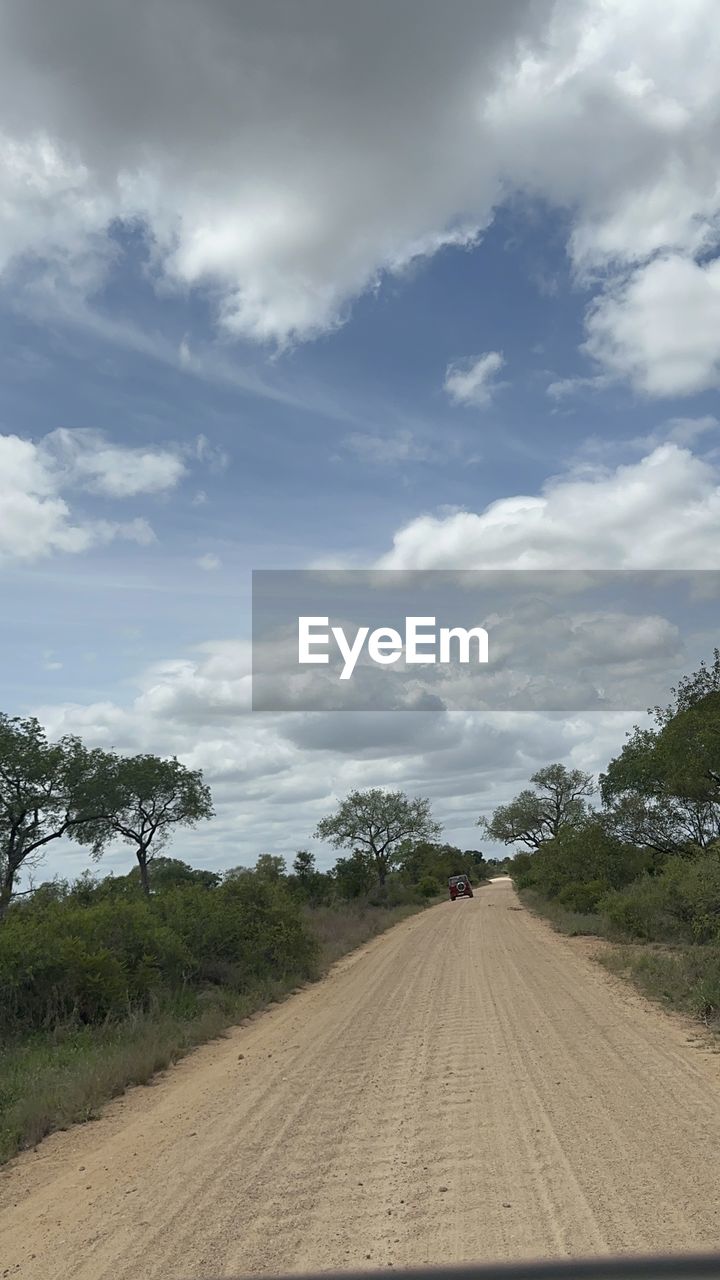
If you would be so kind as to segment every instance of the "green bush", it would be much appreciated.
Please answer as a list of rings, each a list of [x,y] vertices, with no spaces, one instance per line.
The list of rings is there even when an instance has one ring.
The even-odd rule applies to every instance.
[[[157,908],[165,921],[185,944],[192,958],[191,976],[196,980],[218,981],[218,973],[234,974],[232,985],[240,987],[245,983],[270,974],[282,978],[289,974],[310,975],[317,957],[317,944],[303,921],[300,907],[289,895],[282,884],[248,875],[233,878],[211,893],[199,888],[175,890],[158,899]]]
[[[126,1015],[132,1009],[145,1009],[160,995],[209,984],[243,991],[263,979],[310,976],[315,970],[319,948],[298,907],[282,886],[251,876],[239,877],[211,890],[197,883],[177,887],[152,898],[101,895],[95,898],[85,883],[79,900],[71,893],[60,900],[45,893],[38,902],[11,910],[0,930],[0,1032],[9,1036],[72,1022],[86,1024]]]
[[[677,924],[678,930],[686,940],[696,943],[720,941],[720,856],[716,853],[709,853],[690,860],[676,859],[666,865],[661,877],[668,898],[668,910]]]
[[[181,984],[189,958],[181,940],[158,919],[147,902],[107,901],[86,907],[67,901],[49,904],[45,909],[11,911],[0,930],[0,989],[4,994],[0,1007],[0,1026],[6,1034],[51,1026],[70,1020],[86,1023],[121,1014],[131,1005],[145,1006],[155,992]]]
[[[366,903],[372,907],[390,910],[406,904],[417,903],[422,900],[416,885],[406,885],[399,876],[393,875],[386,880],[384,885],[376,884],[366,896]]]
[[[560,904],[570,910],[582,913],[593,913],[597,911],[599,902],[608,891],[607,881],[596,879],[584,883],[580,882],[571,882],[565,885],[557,895],[557,899]]]
[[[660,878],[645,874],[623,890],[613,890],[606,894],[599,903],[599,909],[609,922],[612,928],[623,935],[648,941],[672,938],[675,932],[672,918],[667,909],[667,894]]]
[[[510,872],[518,890],[534,889],[550,900],[557,899],[560,904],[582,913],[595,912],[604,895],[631,883],[645,870],[649,862],[649,854],[619,840],[608,831],[602,815],[593,814],[575,826],[564,829],[555,839],[546,841],[535,853],[519,853],[511,861]]]
[[[536,878],[535,856],[528,853],[519,853],[509,860],[508,872],[511,876],[517,889],[520,890],[529,889],[535,886]]]
[[[628,936],[650,941],[673,940],[701,943],[720,941],[720,860],[716,853],[707,853],[692,859],[675,858],[668,862],[658,876],[645,875],[621,891],[608,894],[601,901],[600,908],[607,916],[613,926]]]
[[[417,886],[417,890],[421,897],[428,899],[438,896],[443,891],[437,880],[432,875],[427,875],[422,877]]]

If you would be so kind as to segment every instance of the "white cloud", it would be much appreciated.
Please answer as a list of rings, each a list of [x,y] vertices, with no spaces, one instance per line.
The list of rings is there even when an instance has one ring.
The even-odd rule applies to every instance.
[[[601,390],[607,387],[611,380],[607,375],[598,375],[594,376],[584,376],[570,377],[553,381],[546,387],[546,392],[552,399],[559,401],[585,388],[592,390]]]
[[[714,433],[720,428],[720,421],[711,414],[699,417],[681,417],[669,419],[654,431],[645,436],[629,442],[632,446],[646,451],[666,442],[671,442],[683,448],[691,448],[705,437]],[[608,447],[614,447],[609,442]]]
[[[208,553],[196,558],[195,563],[199,568],[209,572],[219,569],[221,565],[221,560],[214,554]]]
[[[480,717],[468,714],[372,713],[265,716],[249,716],[250,647],[234,642],[211,642],[191,656],[155,664],[140,675],[138,695],[125,707],[109,701],[85,705],[68,703],[34,708],[52,737],[74,731],[92,746],[178,755],[189,767],[202,768],[213,792],[218,817],[195,833],[179,833],[173,843],[173,855],[216,867],[254,863],[259,852],[274,851],[292,859],[298,847],[313,847],[312,830],[338,799],[355,787],[395,785],[413,794],[430,796],[436,815],[446,824],[446,836],[472,848],[478,845],[475,822],[479,813],[506,801],[525,784],[531,771],[554,758],[599,770],[632,724],[632,714],[574,715],[561,722],[534,713],[493,713]],[[78,875],[87,859],[71,850],[61,855],[52,850],[46,868],[67,874],[71,858]],[[126,871],[133,856],[125,849],[103,867]],[[331,865],[337,855],[316,845],[321,865]]]
[[[208,437],[201,433],[197,436],[190,452],[196,460],[207,467],[212,473],[219,474],[226,469],[230,461],[230,456],[225,450],[211,442]]]
[[[55,467],[64,485],[80,487],[92,492],[115,498],[124,498],[146,493],[155,493],[174,488],[186,473],[187,469],[178,449],[165,449],[152,447],[120,445],[110,442],[102,432],[89,429],[58,429],[44,437],[38,447],[49,468]]]
[[[144,544],[154,540],[154,534],[146,520],[139,518],[123,523],[81,517],[73,512],[62,494],[62,477],[48,453],[40,446],[14,435],[0,436],[0,562],[7,560],[29,561],[54,553],[81,553],[96,544],[120,538]]]
[[[715,142],[720,98],[716,67],[720,41],[710,0],[678,0],[664,6],[662,23],[651,0],[592,0],[580,3],[569,0],[555,4],[541,42],[526,42],[518,65],[506,67],[500,86],[489,95],[482,115],[498,147],[506,177],[574,213],[569,249],[576,266],[583,270],[639,261],[660,250],[696,251],[715,240],[720,194]]]
[[[478,356],[450,364],[447,369],[444,384],[444,388],[453,403],[477,406],[483,406],[488,404],[499,387],[495,377],[505,362],[502,353],[491,351]]]
[[[614,470],[588,466],[583,474],[570,474],[547,483],[540,494],[510,497],[493,502],[480,513],[461,511],[442,516],[422,515],[397,532],[392,549],[379,560],[378,567],[390,569],[575,568],[720,568],[720,474],[715,466],[673,443],[664,443],[636,463],[619,466]]]
[[[382,435],[367,433],[354,433],[344,439],[343,444],[345,448],[366,462],[377,465],[390,465],[415,461],[428,461],[432,456],[431,450],[425,445],[420,444],[410,430],[401,430],[394,434]]]
[[[631,275],[629,279],[601,296],[588,315],[586,350],[615,374],[630,380],[642,391],[654,396],[684,395],[720,387],[720,259],[700,265],[686,257],[671,255],[657,258]]]
[[[155,274],[167,285],[210,287],[225,328],[245,338],[283,342],[309,337],[342,322],[353,299],[383,277],[448,245],[472,244],[505,194],[525,191],[569,212],[571,260],[580,273],[646,264],[656,252],[693,256],[716,244],[720,198],[715,148],[720,120],[720,33],[712,0],[670,0],[659,21],[654,0],[489,0],[483,5],[457,0],[450,23],[442,9],[396,0],[379,28],[376,8],[306,0],[301,17],[270,0],[209,8],[199,0],[160,0],[125,23],[86,0],[63,13],[36,0],[7,0],[0,70],[0,105],[5,131],[0,157],[4,197],[0,219],[0,264],[40,258],[45,288],[62,277],[90,291],[120,251],[110,233],[116,218],[136,219],[147,230]],[[194,356],[185,339],[175,357],[192,365]]]

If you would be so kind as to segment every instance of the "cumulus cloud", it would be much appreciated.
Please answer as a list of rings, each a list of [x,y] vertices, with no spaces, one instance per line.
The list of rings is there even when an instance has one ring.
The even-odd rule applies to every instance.
[[[178,450],[114,444],[100,431],[88,429],[58,429],[44,437],[37,448],[47,468],[56,470],[59,484],[77,486],[112,498],[124,498],[146,493],[155,493],[174,488],[186,473],[187,468]]]
[[[155,536],[149,523],[142,518],[119,522],[82,517],[72,511],[62,493],[66,479],[61,468],[57,468],[55,451],[13,435],[0,436],[0,561],[16,560],[29,561],[57,552],[77,553],[119,537],[141,544],[152,542]]]
[[[5,225],[0,226],[0,261],[39,251],[60,266],[80,271],[83,257],[105,242],[114,217],[138,219],[147,229],[158,273],[185,287],[210,285],[219,299],[219,317],[229,331],[260,341],[308,337],[341,321],[352,298],[375,283],[381,270],[398,271],[447,244],[471,243],[497,195],[497,179],[478,157],[470,179],[457,127],[476,132],[472,119],[475,91],[495,81],[496,67],[522,31],[532,30],[534,6],[528,0],[484,5],[481,22],[470,0],[458,0],[451,25],[427,7],[403,0],[382,18],[382,39],[378,38],[378,10],[311,0],[300,14],[276,0],[209,8],[198,0],[157,0],[151,9],[135,3],[123,22],[82,0],[60,18],[37,3],[11,0],[6,19],[0,101],[7,139],[5,185],[9,197]],[[369,64],[375,89],[367,92]]]
[[[484,406],[489,403],[498,388],[496,376],[505,363],[502,353],[491,351],[477,357],[471,357],[463,361],[450,364],[446,371],[444,388],[453,403],[463,405]]]
[[[611,469],[588,467],[580,475],[569,474],[547,483],[539,494],[514,496],[493,502],[481,512],[458,511],[445,515],[422,515],[396,533],[392,549],[380,558],[377,567],[391,569],[449,568],[460,569],[519,568],[528,569],[575,568],[695,569],[720,567],[720,473],[712,463],[694,456],[688,449],[667,441],[637,462]]]
[[[686,257],[671,255],[655,259],[617,287],[609,289],[593,306],[588,317],[586,350],[615,374],[630,380],[640,389],[652,396],[685,395],[717,388],[720,384],[720,259],[701,265]]]
[[[56,471],[41,448],[29,441],[13,435],[0,437],[0,561],[14,560],[29,561],[57,552],[80,553],[95,545],[121,537],[144,545],[154,540],[154,534],[146,520],[139,518],[126,522],[114,522],[80,517],[74,514],[60,492],[61,485]]]
[[[60,12],[34,0],[7,0],[0,68],[2,211],[0,215],[0,265],[31,259],[87,291],[118,258],[117,218],[145,229],[154,272],[165,283],[212,289],[221,325],[243,338],[282,343],[311,336],[343,322],[352,300],[383,277],[447,246],[473,244],[507,193],[525,191],[569,212],[571,260],[581,274],[638,268],[643,273],[619,299],[631,311],[629,359],[618,356],[612,334],[620,323],[615,290],[594,314],[591,340],[615,372],[662,391],[660,360],[646,350],[633,318],[654,281],[653,255],[676,255],[685,265],[661,280],[668,297],[693,289],[705,316],[714,315],[715,274],[704,265],[687,285],[694,259],[716,246],[720,195],[715,152],[720,112],[720,36],[712,0],[672,0],[659,23],[653,0],[493,0],[482,5],[455,0],[451,22],[439,6],[396,0],[389,10],[308,0],[300,12],[277,0],[207,7],[201,0],[160,0],[116,14],[81,0]],[[689,369],[680,327],[672,387],[714,385],[712,352]]]
[[[235,642],[212,642],[188,656],[156,664],[139,674],[137,696],[125,707],[110,701],[39,706],[34,709],[52,737],[75,732],[91,745],[176,755],[192,768],[202,768],[212,788],[217,814],[210,828],[176,835],[173,854],[216,867],[254,863],[259,853],[270,850],[291,860],[298,847],[313,847],[312,832],[318,820],[333,808],[338,799],[355,787],[392,786],[431,798],[435,813],[445,825],[446,838],[467,847],[477,847],[476,817],[506,801],[526,783],[529,773],[554,758],[596,771],[605,765],[610,751],[620,746],[633,718],[620,712],[555,719],[533,713],[445,714],[361,712],[307,715],[255,716],[241,714],[249,708],[249,648]],[[57,866],[66,874],[71,857],[79,874],[85,859],[68,851]],[[336,854],[315,844],[321,866],[333,864]],[[129,857],[126,849],[107,865],[126,871]],[[58,854],[51,852],[47,868],[52,874]]]

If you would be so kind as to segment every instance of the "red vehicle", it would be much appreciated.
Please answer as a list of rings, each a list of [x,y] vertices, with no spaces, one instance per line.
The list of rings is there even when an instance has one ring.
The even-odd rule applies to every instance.
[[[459,897],[474,897],[473,892],[468,877],[464,875],[450,877],[448,882],[449,888],[450,898],[453,902]]]

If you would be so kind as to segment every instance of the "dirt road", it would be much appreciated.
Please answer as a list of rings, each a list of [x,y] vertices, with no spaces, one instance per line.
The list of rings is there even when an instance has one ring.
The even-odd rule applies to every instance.
[[[469,900],[445,904],[409,920],[339,964],[328,978],[184,1061],[153,1087],[133,1090],[95,1123],[53,1137],[0,1174],[0,1276],[34,1280],[174,1280],[254,1273],[609,1253],[720,1248],[720,1057],[680,1022],[654,1010],[518,905],[509,882],[496,882]]]

